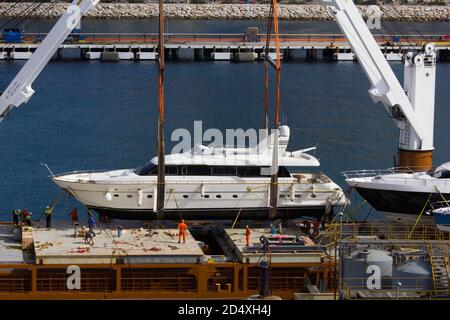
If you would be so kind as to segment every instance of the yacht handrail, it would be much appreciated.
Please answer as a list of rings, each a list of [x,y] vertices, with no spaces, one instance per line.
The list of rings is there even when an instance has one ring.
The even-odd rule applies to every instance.
[[[431,206],[432,210],[435,210],[441,208],[448,207],[450,206],[450,202],[448,201],[436,201],[438,202],[434,202],[430,204],[430,208]]]
[[[393,167],[385,169],[368,169],[358,170],[342,171],[341,173],[345,179],[356,178],[360,178],[373,177],[391,174],[402,173],[406,173],[429,172],[434,172],[435,167],[430,170],[427,168],[418,166],[416,167],[408,167]]]
[[[58,177],[66,175],[75,174],[82,174],[87,173],[85,174],[94,173],[101,173],[111,171],[110,169],[103,169],[97,170],[94,169],[90,170],[77,170],[65,172],[60,173],[56,174],[53,176],[48,176],[51,177]]]
[[[113,182],[106,180],[89,180],[81,181],[77,178],[66,178],[63,180],[70,182],[83,183],[93,183],[101,185],[109,184],[122,185],[154,185],[157,181],[143,181],[139,180],[125,181],[120,181],[114,180]],[[313,178],[315,180],[310,182],[310,178],[304,181],[296,180],[292,180],[292,177],[280,178],[279,179],[278,185],[286,186],[299,185],[323,185],[327,184],[331,182],[328,177],[324,176],[327,179]],[[204,183],[209,185],[218,184],[228,184],[235,185],[237,181],[233,180],[209,180],[187,181],[177,180],[179,181],[166,181],[166,184],[171,185],[181,184],[186,185],[195,185]],[[258,185],[264,186],[270,184],[270,177],[250,177],[253,179],[248,181],[239,181],[239,185]],[[314,189],[309,190],[314,193],[319,190]],[[84,171],[79,172],[82,173],[89,173]],[[52,178],[58,178],[59,175]]]

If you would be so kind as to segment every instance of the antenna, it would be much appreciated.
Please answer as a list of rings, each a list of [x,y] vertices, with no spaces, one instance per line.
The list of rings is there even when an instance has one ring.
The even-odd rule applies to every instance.
[[[45,166],[51,175],[52,177],[56,177],[55,176],[47,164],[48,163],[40,163],[40,165]]]

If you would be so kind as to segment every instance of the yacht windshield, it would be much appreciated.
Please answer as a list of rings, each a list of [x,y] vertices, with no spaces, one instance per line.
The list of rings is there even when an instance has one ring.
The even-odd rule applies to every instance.
[[[438,179],[446,179],[450,178],[450,171],[446,170],[439,170],[434,173],[434,177]]]
[[[440,166],[436,168],[433,176],[438,179],[446,179],[450,178],[450,162],[447,162],[440,165]]]
[[[270,177],[270,167],[246,166],[217,166],[195,165],[165,165],[165,175],[202,176],[228,176],[251,177]],[[141,176],[157,175],[158,167],[150,161],[134,170],[134,173]],[[291,177],[287,167],[279,166],[278,177]]]
[[[135,169],[134,171],[136,174],[141,176],[148,175],[156,174],[157,172],[157,165],[156,165],[151,162],[149,162]]]

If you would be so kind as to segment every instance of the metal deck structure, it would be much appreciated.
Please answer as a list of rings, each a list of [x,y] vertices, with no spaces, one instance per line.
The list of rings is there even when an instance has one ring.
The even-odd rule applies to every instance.
[[[74,227],[66,224],[57,225],[49,230],[35,225],[32,231],[22,227],[22,243],[25,250],[21,250],[20,243],[14,240],[12,224],[3,224],[0,251],[0,299],[63,299],[170,298],[243,299],[258,293],[260,277],[260,268],[255,258],[264,255],[258,236],[273,236],[268,228],[255,229],[251,241],[252,259],[240,259],[236,253],[245,250],[242,246],[243,229],[226,230],[218,226],[192,227],[185,244],[178,244],[177,230],[163,226],[150,226],[142,222],[132,227],[124,225],[120,238],[117,229],[118,223],[95,229],[94,246],[86,245],[82,237],[75,237]],[[336,282],[336,265],[321,247],[308,246],[306,255],[299,254],[305,244],[300,244],[282,252],[271,264],[271,293],[284,299],[293,299],[296,293],[307,294],[311,286],[333,295]],[[81,289],[69,290],[67,284],[69,275],[67,267],[76,265],[81,269]],[[223,232],[234,238],[234,241],[215,241],[227,237]],[[273,258],[279,253],[275,246],[272,250]],[[296,236],[286,229],[282,235]],[[31,258],[21,259],[23,251]],[[28,242],[32,233],[32,247]]]
[[[177,230],[173,228],[173,222],[158,222],[153,225],[140,221],[119,221],[97,227],[93,246],[86,245],[82,237],[75,237],[75,228],[69,223],[59,223],[50,230],[37,225],[32,231],[22,227],[22,245],[11,224],[3,223],[0,227],[0,299],[103,299],[130,298],[134,299],[167,298],[244,299],[258,293],[261,273],[260,260],[269,257],[260,240],[263,235],[270,242],[270,282],[273,295],[286,299],[450,299],[449,274],[449,257],[450,235],[442,232],[432,225],[420,224],[414,225],[371,223],[331,223],[314,239],[306,236],[302,221],[291,221],[279,234],[261,225],[252,226],[249,247],[245,242],[245,230],[242,226],[235,228],[217,223],[191,222],[186,244],[178,244]],[[394,266],[409,261],[423,261],[431,271],[426,278],[411,279],[402,278],[406,282],[428,281],[429,287],[425,288],[406,285],[400,291],[390,284],[394,280],[383,278],[383,287],[375,290],[365,287],[368,275],[362,274],[362,278],[349,277],[345,272],[347,260],[343,258],[353,251],[367,249],[388,250],[393,258]],[[81,270],[81,288],[77,290],[67,289],[68,276],[67,267],[76,265]],[[117,230],[118,225],[124,227],[120,236]],[[28,244],[32,234],[32,246]]]

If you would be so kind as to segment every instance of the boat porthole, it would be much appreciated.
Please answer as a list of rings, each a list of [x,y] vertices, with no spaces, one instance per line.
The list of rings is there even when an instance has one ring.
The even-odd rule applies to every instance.
[[[238,195],[232,195],[233,198],[238,198]]]
[[[301,196],[302,195],[299,194],[295,195],[295,198],[301,198]]]
[[[285,195],[281,194],[280,195],[279,197],[281,198],[285,198]]]
[[[183,195],[183,198],[188,198],[188,195]]]
[[[207,199],[208,197],[209,199],[209,195],[204,195],[203,197]]]
[[[119,195],[118,194],[114,194],[114,197],[119,197]]]
[[[317,196],[315,194],[311,194],[311,198],[316,198]]]
[[[217,196],[216,194],[216,198],[221,198],[221,195],[218,194]]]
[[[132,198],[132,195],[127,195],[127,198]]]
[[[147,195],[147,198],[152,198],[152,195]]]

